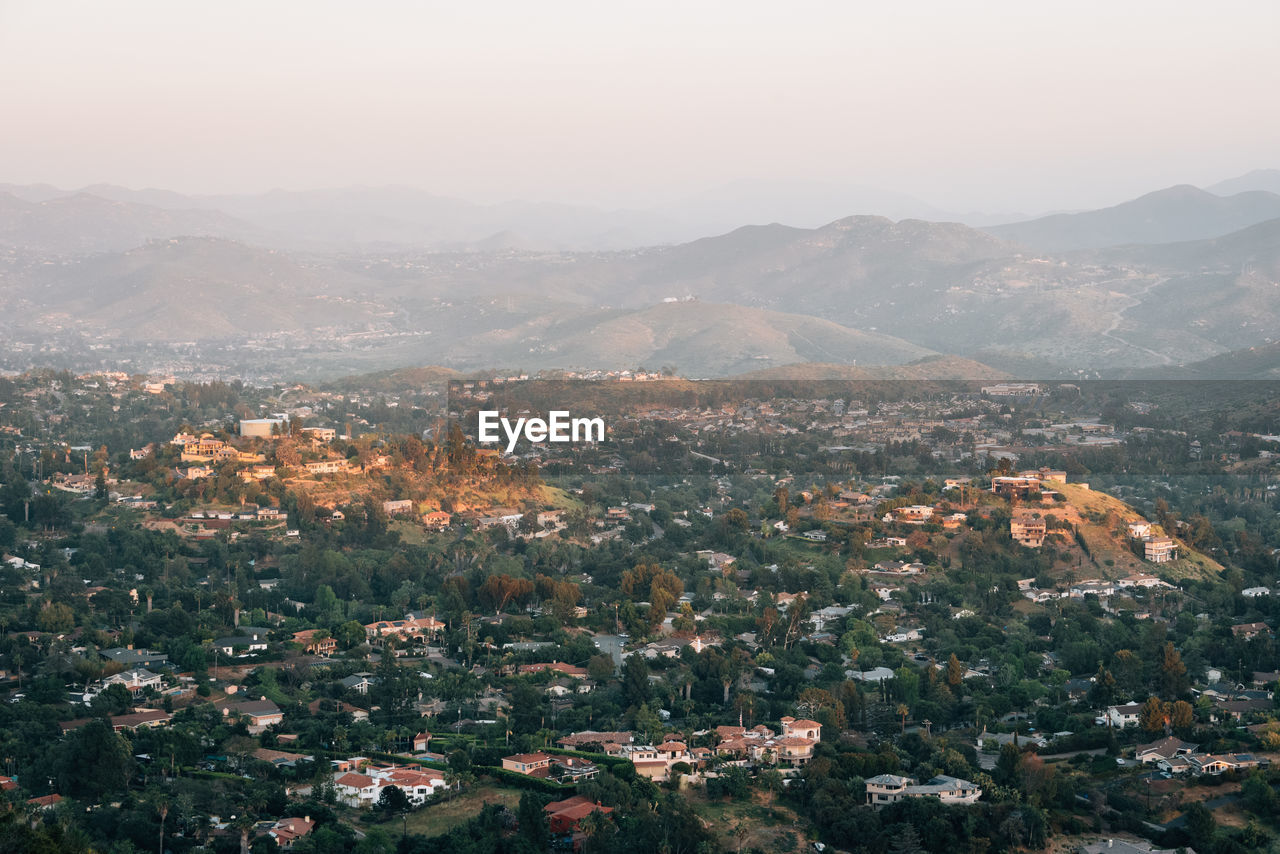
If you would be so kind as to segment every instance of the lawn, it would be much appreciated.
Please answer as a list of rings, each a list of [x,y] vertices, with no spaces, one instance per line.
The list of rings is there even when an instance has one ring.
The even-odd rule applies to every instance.
[[[442,834],[478,815],[485,803],[501,803],[513,810],[518,806],[522,792],[516,789],[508,789],[487,785],[471,789],[452,799],[417,810],[409,814],[407,824],[409,833],[430,837]],[[391,836],[398,838],[404,824],[398,819],[394,819],[383,826]]]
[[[807,822],[798,818],[792,810],[774,801],[772,806],[767,805],[760,793],[753,793],[752,801],[711,801],[695,791],[688,791],[683,794],[707,827],[715,834],[726,851],[736,852],[756,849],[767,852],[801,852],[807,849]]]

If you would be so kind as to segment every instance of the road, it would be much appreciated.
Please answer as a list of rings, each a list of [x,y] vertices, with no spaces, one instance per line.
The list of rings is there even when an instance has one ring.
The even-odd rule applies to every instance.
[[[622,657],[623,646],[626,640],[615,635],[599,634],[601,635],[594,635],[593,639],[600,650],[613,658],[616,667],[621,667],[623,662],[623,655]]]

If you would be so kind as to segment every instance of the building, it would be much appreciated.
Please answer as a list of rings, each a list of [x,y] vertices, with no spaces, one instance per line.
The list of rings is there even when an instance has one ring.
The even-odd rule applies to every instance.
[[[970,804],[976,802],[982,794],[982,789],[974,783],[958,778],[942,775],[935,776],[924,784],[917,784],[914,779],[890,774],[883,774],[866,780],[866,805],[881,807],[908,798],[933,797],[946,804]]]
[[[445,624],[432,616],[421,616],[407,615],[404,620],[384,621],[378,621],[364,626],[367,638],[372,641],[377,638],[392,637],[409,638],[413,637],[422,638],[427,638],[435,636],[444,630]]]
[[[1150,523],[1144,520],[1128,523],[1128,536],[1132,539],[1139,540],[1143,540],[1152,535],[1152,527]]]
[[[149,688],[159,690],[162,685],[162,677],[145,669],[132,669],[108,677],[103,680],[104,687],[116,684],[121,684],[135,696],[139,695]]]
[[[1135,752],[1135,759],[1145,764],[1152,764],[1178,756],[1185,756],[1195,753],[1199,745],[1186,742],[1173,737],[1167,737],[1146,745],[1139,746]]]
[[[164,667],[168,665],[168,659],[166,654],[151,651],[144,648],[135,649],[128,647],[126,648],[112,648],[99,651],[99,655],[114,663],[127,667],[136,667],[145,668]]]
[[[1026,514],[1022,514],[1011,518],[1010,523],[1010,534],[1014,541],[1028,548],[1040,548],[1043,544],[1047,534],[1047,524],[1043,518]]]
[[[288,419],[284,417],[271,417],[273,418],[250,419],[244,419],[239,422],[239,434],[243,437],[271,438],[288,432]]]
[[[402,500],[387,500],[382,503],[383,512],[388,516],[402,516],[411,515],[415,512],[414,501],[407,499]]]
[[[1144,556],[1147,561],[1158,563],[1169,562],[1177,558],[1177,544],[1171,537],[1153,537],[1144,540]]]
[[[502,769],[529,776],[549,777],[552,756],[544,753],[537,752],[528,754],[517,754],[502,758]]]
[[[349,469],[349,461],[344,458],[340,459],[330,459],[305,463],[304,467],[310,474],[331,474],[344,472]]]
[[[562,836],[576,833],[581,830],[581,821],[595,811],[607,816],[614,810],[580,796],[575,796],[565,800],[549,803],[544,808],[550,827],[550,831],[553,836]]]
[[[1238,638],[1246,639],[1251,639],[1265,633],[1269,633],[1269,628],[1267,624],[1263,622],[1255,622],[1244,624],[1237,624],[1232,626],[1233,635]]]
[[[1102,724],[1115,727],[1138,726],[1142,704],[1131,703],[1123,705],[1108,707],[1100,720]]]
[[[250,734],[257,735],[270,726],[281,723],[283,719],[283,713],[275,703],[267,698],[259,700],[225,701],[215,705],[225,717],[241,717],[246,720]]]
[[[297,631],[293,636],[294,641],[303,645],[305,653],[327,657],[337,651],[337,640],[327,636],[319,636],[327,634],[319,630],[312,630]]]
[[[1011,499],[1027,499],[1038,495],[1042,489],[1042,484],[1039,478],[1015,476],[993,476],[991,482],[991,493]]]
[[[334,441],[337,436],[335,428],[311,427],[305,427],[301,429],[301,433],[317,443],[325,443]]]
[[[423,806],[432,795],[447,788],[443,775],[440,771],[420,766],[365,766],[361,772],[349,770],[351,766],[361,767],[365,761],[351,761],[338,764],[339,770],[334,775],[334,787],[339,800],[347,806],[359,808],[370,808],[377,804],[385,787],[396,786],[405,794],[413,806]]]
[[[315,828],[315,822],[308,815],[301,818],[294,817],[283,818],[276,822],[274,826],[267,831],[267,835],[274,839],[281,850],[290,850],[297,840],[309,834]]]

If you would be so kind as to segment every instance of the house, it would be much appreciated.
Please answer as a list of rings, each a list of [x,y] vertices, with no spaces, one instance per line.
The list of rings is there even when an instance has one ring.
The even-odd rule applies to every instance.
[[[268,650],[268,644],[265,637],[258,637],[246,635],[242,636],[221,638],[213,642],[214,648],[225,655],[239,657]]]
[[[117,732],[126,731],[134,732],[141,727],[158,727],[165,726],[172,720],[172,715],[162,710],[152,709],[142,709],[129,714],[112,716],[110,720],[113,730]]]
[[[127,667],[134,667],[151,668],[168,666],[168,659],[166,654],[153,652],[144,648],[135,649],[129,647],[125,648],[112,648],[99,651],[99,655],[114,663]]]
[[[241,717],[246,719],[250,734],[259,734],[268,727],[283,722],[283,713],[275,703],[267,698],[259,700],[224,701],[215,705],[226,717]]]
[[[543,809],[547,816],[551,834],[555,836],[569,835],[581,830],[581,822],[587,816],[596,812],[606,815],[612,814],[613,809],[591,801],[581,796],[575,796],[565,800],[549,803]]]
[[[1169,562],[1177,558],[1177,544],[1172,538],[1152,536],[1144,540],[1144,556],[1147,561],[1158,563]]]
[[[445,624],[432,616],[424,616],[409,614],[403,620],[379,621],[364,626],[367,638],[371,640],[381,637],[422,638],[430,638],[444,630]]]
[[[1267,624],[1263,622],[1254,622],[1245,624],[1237,624],[1232,626],[1233,635],[1238,638],[1246,639],[1250,639],[1269,632],[1269,628]]]
[[[517,754],[502,758],[502,769],[529,776],[547,777],[549,773],[552,757],[545,753],[538,752],[527,754]]]
[[[1028,548],[1040,548],[1043,544],[1047,534],[1047,527],[1045,519],[1027,514],[1023,514],[1010,518],[1010,534],[1014,541]]]
[[[119,684],[124,686],[136,697],[148,689],[159,690],[162,686],[162,678],[157,674],[142,668],[128,670],[103,679],[104,686]]]
[[[412,515],[415,509],[413,500],[405,499],[403,500],[388,500],[382,502],[383,511],[388,517],[399,516]]]
[[[296,841],[312,832],[316,823],[308,815],[301,818],[295,817],[283,818],[276,822],[274,826],[267,831],[267,835],[275,840],[279,848],[286,851],[291,849]]]
[[[562,782],[573,783],[593,778],[599,774],[598,766],[584,759],[576,757],[561,757],[557,756],[553,760],[551,768],[551,777],[558,779]]]
[[[933,797],[946,804],[970,804],[976,802],[982,794],[982,789],[975,784],[966,780],[945,775],[935,776],[924,784],[916,784],[914,779],[890,774],[883,774],[865,780],[867,805],[881,807],[906,798],[916,798]]]
[[[448,527],[451,523],[452,518],[451,514],[444,511],[437,510],[423,514],[422,519],[423,524],[427,527],[436,530],[441,530]]]
[[[334,441],[337,436],[336,429],[332,428],[314,427],[303,427],[300,432],[316,443],[325,443]]]
[[[991,478],[991,493],[1011,499],[1026,499],[1038,495],[1042,489],[1042,482],[1037,478],[1030,477],[996,476]]]
[[[912,505],[897,508],[884,515],[883,522],[900,522],[910,524],[922,524],[932,519],[935,510],[932,506],[924,505]]]
[[[1142,704],[1130,703],[1130,704],[1108,707],[1100,721],[1106,725],[1115,727],[1138,726]]]
[[[347,691],[354,691],[362,695],[367,695],[369,688],[374,684],[374,680],[370,678],[373,674],[365,673],[358,673],[339,680],[339,684]]]
[[[1136,540],[1144,540],[1152,535],[1152,527],[1150,523],[1144,520],[1132,522],[1127,525],[1129,538]]]
[[[335,638],[324,636],[317,636],[328,634],[318,630],[305,630],[294,633],[293,640],[303,645],[305,653],[327,657],[337,651],[337,642]]]
[[[354,722],[369,720],[369,711],[339,700],[334,701],[322,700],[316,700],[308,705],[308,710],[312,716],[317,715],[324,711],[325,704],[332,703],[332,711],[340,714],[350,714]]]
[[[1078,846],[1075,850],[1076,854],[1175,854],[1179,851],[1186,851],[1194,854],[1194,850],[1189,848],[1169,849],[1158,849],[1144,840],[1129,840],[1109,838]]]
[[[1257,598],[1270,596],[1271,592],[1270,588],[1263,586],[1258,586],[1254,587],[1246,588],[1241,591],[1241,595],[1247,598]]]
[[[281,767],[296,768],[299,762],[314,762],[314,756],[283,751],[266,748],[257,748],[252,754],[255,759],[268,763],[275,767]]]
[[[305,469],[312,474],[333,474],[347,471],[349,468],[349,461],[344,458],[340,459],[330,459],[313,462],[309,462],[304,464]]]
[[[339,801],[349,806],[356,807],[371,807],[377,802],[377,798],[380,787],[374,778],[365,774],[353,772],[348,772],[335,776],[334,781],[335,792]]]
[[[1140,745],[1135,752],[1135,759],[1145,764],[1152,764],[1178,756],[1186,756],[1194,753],[1198,746],[1173,737],[1167,737],[1146,745]]]
[[[809,719],[795,719],[788,717],[783,717],[780,722],[783,736],[809,739],[815,742],[820,741],[821,731],[821,724]]]
[[[412,742],[412,750],[416,753],[422,753],[428,751],[431,738],[431,734],[426,732],[421,732],[414,736]]]
[[[557,743],[563,748],[571,750],[582,750],[590,746],[599,746],[607,744],[631,744],[634,740],[632,733],[615,731],[598,731],[589,730],[572,733],[559,739]]]
[[[915,782],[912,778],[889,774],[881,774],[865,780],[866,804],[872,806],[884,806],[898,801],[908,797],[906,793],[907,788]]]
[[[433,795],[447,787],[442,772],[420,766],[365,766],[362,772],[348,770],[352,765],[359,766],[364,762],[349,762],[343,764],[335,774],[334,787],[339,800],[346,805],[358,808],[369,808],[377,803],[384,788],[395,786],[405,794],[413,806],[422,806]]]

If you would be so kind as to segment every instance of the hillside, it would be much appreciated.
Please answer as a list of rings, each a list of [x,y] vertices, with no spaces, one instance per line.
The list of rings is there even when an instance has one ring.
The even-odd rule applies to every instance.
[[[345,327],[366,321],[372,313],[370,307],[352,298],[352,278],[327,275],[286,254],[212,238],[177,238],[153,242],[120,254],[91,256],[34,271],[27,305],[33,321],[49,324],[78,324],[84,329],[105,334],[165,341],[211,339],[324,327]]]
[[[846,363],[894,364],[912,360],[930,353],[925,348],[885,335],[847,328],[818,318],[745,307],[698,302],[663,303],[636,311],[614,310],[570,316],[545,315],[511,330],[499,330],[472,338],[468,345],[494,365],[605,369],[671,365],[690,376],[717,376],[738,374],[758,367],[821,360]]]
[[[1158,191],[1109,208],[1072,214],[1057,214],[1028,221],[985,228],[989,233],[1040,251],[1057,252],[1131,244],[1169,243],[1218,237],[1280,216],[1280,194],[1254,190],[1224,197],[1186,184]]]
[[[1151,564],[1134,555],[1129,549],[1126,526],[1129,522],[1143,520],[1143,516],[1122,501],[1102,492],[1091,490],[1082,484],[1070,483],[1055,485],[1079,515],[1075,518],[1069,517],[1086,543],[1090,558],[1106,577],[1115,580],[1136,572],[1142,572],[1178,579],[1196,577],[1217,579],[1223,568],[1221,564],[1183,544],[1180,548],[1183,556],[1175,561],[1163,564]]]
[[[737,379],[752,380],[829,381],[906,380],[990,380],[1011,379],[1010,375],[977,361],[960,357],[939,355],[926,357],[906,364],[857,366],[814,362],[800,363],[755,371],[740,375]]]
[[[221,237],[263,243],[271,237],[269,232],[214,210],[168,210],[141,204],[109,200],[86,193],[57,197],[41,201],[27,201],[8,193],[0,193],[0,245],[63,255],[120,251],[131,249],[152,240],[180,236]]]

